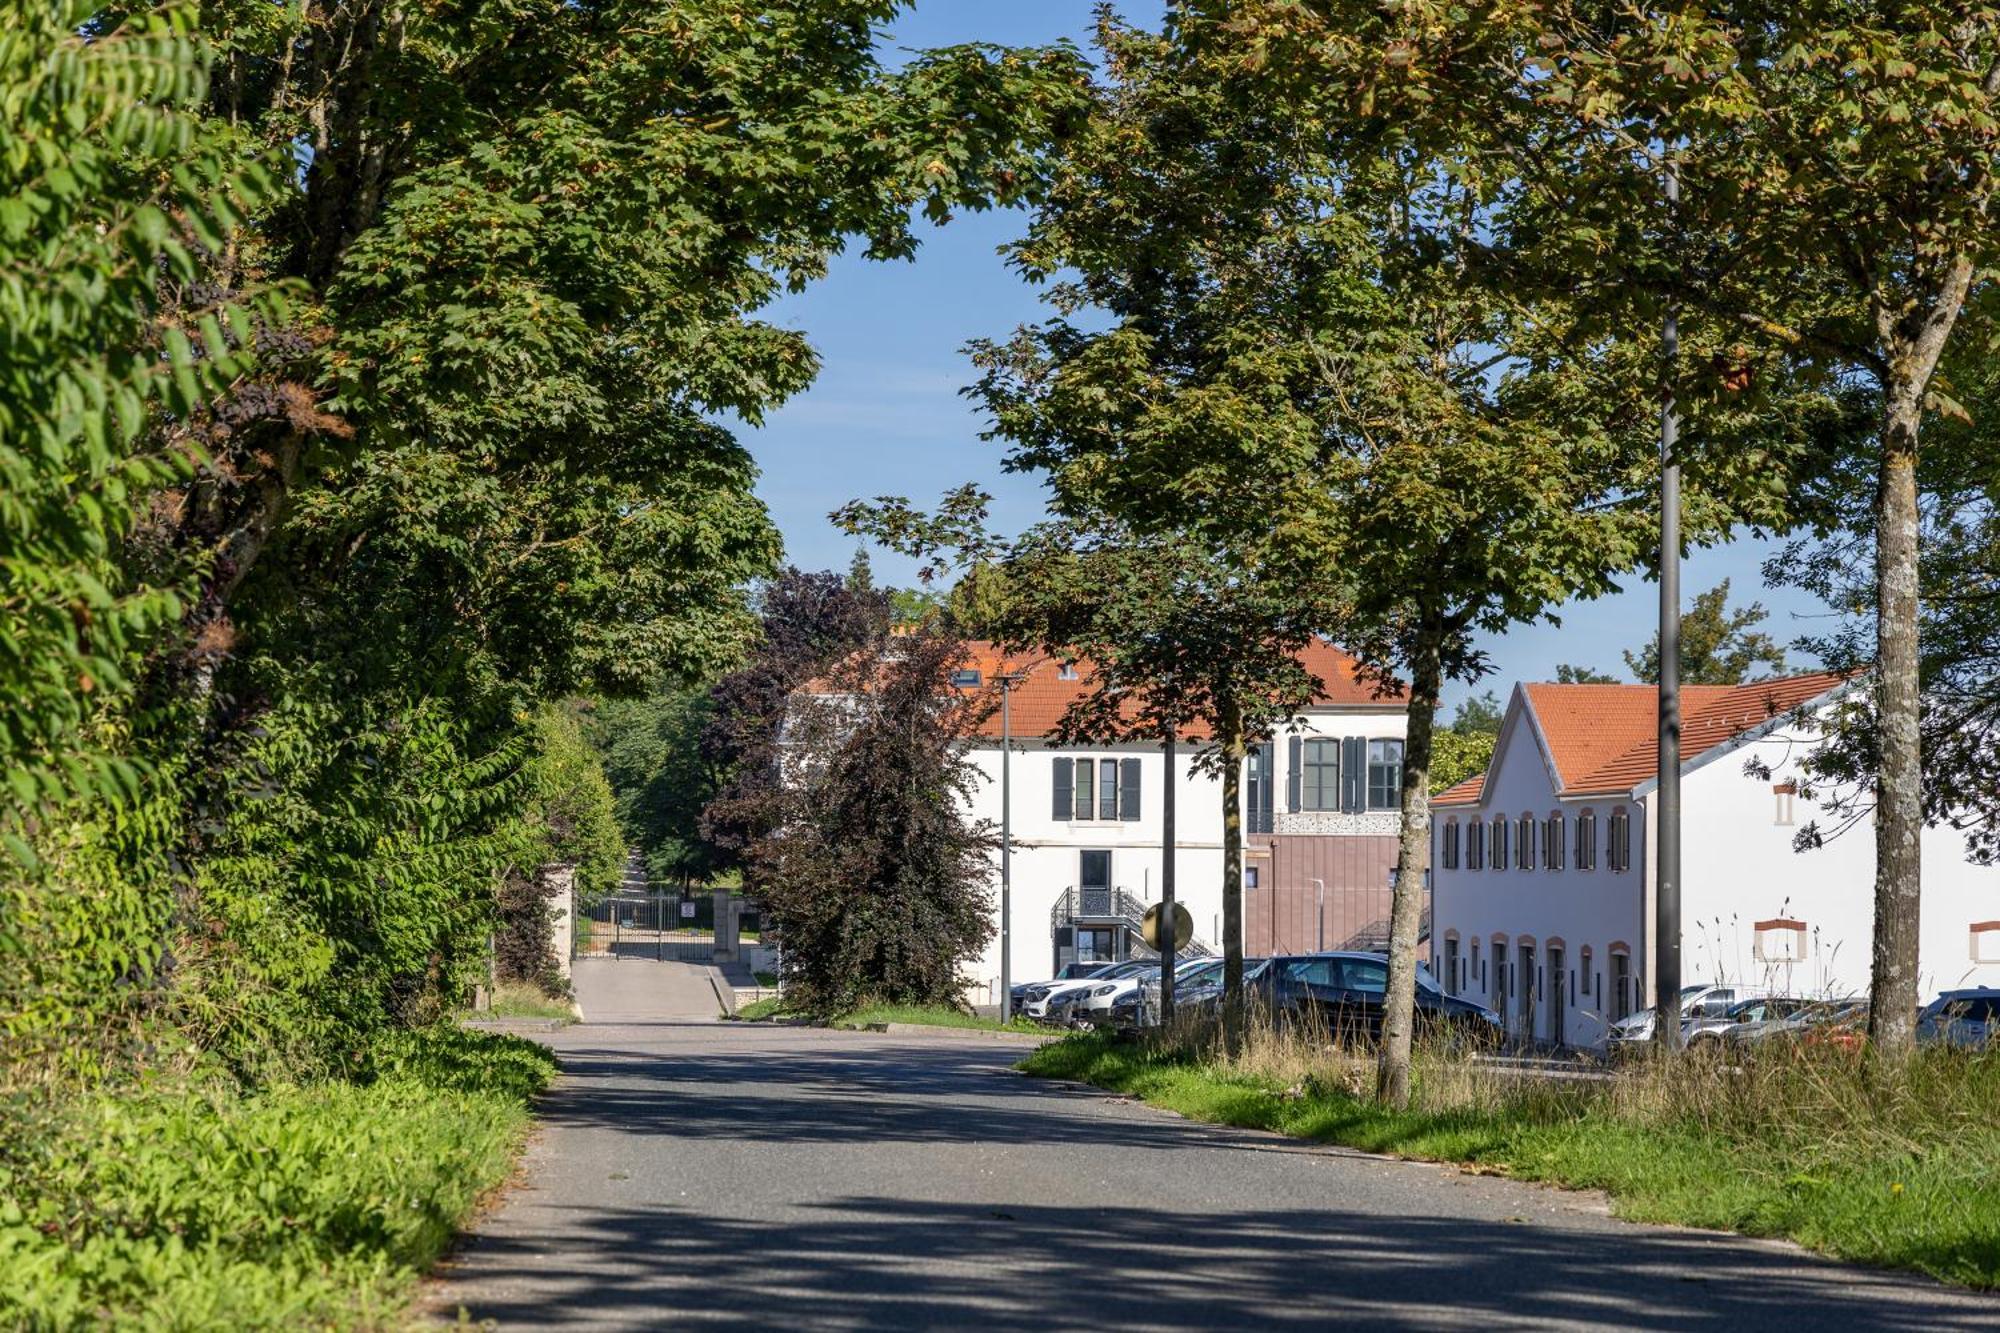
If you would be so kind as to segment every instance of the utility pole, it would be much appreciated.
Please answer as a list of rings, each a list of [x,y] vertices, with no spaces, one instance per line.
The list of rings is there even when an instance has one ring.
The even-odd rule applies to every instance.
[[[1659,598],[1658,740],[1655,947],[1655,1040],[1669,1052],[1682,1048],[1680,1008],[1681,966],[1680,616],[1680,481],[1677,396],[1678,324],[1676,304],[1669,300],[1663,322],[1663,397],[1660,431],[1661,487]],[[1664,165],[1664,190],[1667,207],[1669,244],[1673,243],[1679,188],[1677,172],[1670,154]]]
[[[1014,674],[1003,671],[998,678],[1002,701],[1002,813],[1001,830],[1000,1019],[1003,1024],[1012,1019],[1011,972],[1011,727],[1010,700],[1011,688],[1018,678]]]
[[[1166,946],[1161,951],[1160,1004],[1160,1025],[1163,1029],[1170,1025],[1174,1012],[1175,967],[1177,963],[1175,868],[1175,741],[1171,729],[1163,742],[1162,843],[1162,897],[1160,907],[1160,920]]]

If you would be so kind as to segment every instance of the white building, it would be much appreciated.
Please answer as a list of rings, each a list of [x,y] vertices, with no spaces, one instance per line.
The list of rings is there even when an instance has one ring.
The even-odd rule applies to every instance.
[[[1012,979],[1017,982],[1046,978],[1068,961],[1145,956],[1138,932],[1144,909],[1161,897],[1164,758],[1160,744],[1051,748],[1047,740],[1066,708],[1091,688],[1088,666],[1043,658],[1003,660],[988,644],[974,643],[962,676],[963,688],[992,689],[1000,672],[1020,673],[1011,691]],[[1294,724],[1252,750],[1243,773],[1246,953],[1361,945],[1385,936],[1396,836],[1406,707],[1399,692],[1383,696],[1345,652],[1317,643],[1300,656],[1324,688]],[[1198,738],[1186,738],[1176,747],[1176,897],[1192,914],[1198,946],[1219,953],[1222,934],[1222,818],[1219,777],[1192,771]],[[983,725],[971,755],[982,777],[970,814],[1000,826],[1001,716],[997,708]],[[975,1001],[996,1000],[1001,973],[998,929],[985,954],[969,971]],[[996,860],[993,889],[998,926],[999,878]]]
[[[1657,693],[1652,686],[1527,684],[1513,690],[1489,770],[1439,796],[1435,808],[1433,967],[1451,990],[1500,1010],[1517,1036],[1578,1047],[1601,1044],[1608,1024],[1651,1002],[1655,878],[1649,831],[1656,801]],[[1834,998],[1868,993],[1873,917],[1873,818],[1864,817],[1809,851],[1794,850],[1794,837],[1817,813],[1798,793],[1801,759],[1817,741],[1817,723],[1844,690],[1864,687],[1823,672],[1737,686],[1690,686],[1683,689],[1682,975],[1685,982],[1748,982],[1776,992]],[[1958,986],[2000,983],[2000,869],[1968,864],[1962,836],[1947,826],[1924,832],[1920,983],[1923,996]]]

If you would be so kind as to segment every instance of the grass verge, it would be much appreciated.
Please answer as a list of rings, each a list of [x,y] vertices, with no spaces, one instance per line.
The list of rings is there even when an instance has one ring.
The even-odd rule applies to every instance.
[[[896,1023],[966,1029],[1020,1032],[1048,1036],[1050,1029],[1018,1019],[1004,1025],[997,1020],[942,1006],[868,1004],[855,1009],[832,1020],[832,1026],[860,1028],[875,1024]],[[735,1017],[744,1021],[767,1021],[779,1018],[804,1016],[801,1012],[788,1007],[782,997],[768,997],[742,1006]]]
[[[148,1088],[0,1108],[0,1327],[289,1328],[389,1328],[403,1326],[418,1275],[442,1254],[481,1196],[505,1180],[527,1131],[530,1098],[553,1073],[553,1057],[529,1043],[490,1034],[442,1031],[400,1039],[381,1052],[374,1081],[270,1087],[250,1094],[223,1087]]]
[[[467,1010],[460,1013],[461,1018],[478,1020],[495,1019],[546,1019],[572,1023],[576,1020],[575,1008],[570,1001],[547,996],[537,985],[529,983],[505,983],[495,987],[490,1007],[484,1011]]]
[[[1672,1070],[1644,1064],[1603,1083],[1562,1086],[1431,1056],[1419,1061],[1415,1110],[1388,1112],[1365,1096],[1371,1065],[1351,1053],[1251,1052],[1233,1067],[1184,1043],[1140,1044],[1091,1033],[1044,1046],[1019,1064],[1030,1075],[1093,1083],[1208,1122],[1257,1128],[1399,1156],[1464,1163],[1530,1180],[1606,1191],[1625,1218],[1788,1238],[1841,1259],[1923,1271],[1946,1281],[1985,1289],[2000,1282],[2000,1119],[2000,1058],[1928,1051],[1906,1069],[1885,1075],[1837,1053],[1775,1051],[1765,1066],[1691,1060]]]

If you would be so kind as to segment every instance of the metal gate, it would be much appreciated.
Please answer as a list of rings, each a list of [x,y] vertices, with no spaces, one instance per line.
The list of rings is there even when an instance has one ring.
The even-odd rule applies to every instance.
[[[586,938],[578,940],[579,956],[606,956],[706,962],[714,959],[714,901],[709,894],[684,897],[669,887],[640,889],[628,882],[620,891],[589,906],[582,915],[590,922]]]

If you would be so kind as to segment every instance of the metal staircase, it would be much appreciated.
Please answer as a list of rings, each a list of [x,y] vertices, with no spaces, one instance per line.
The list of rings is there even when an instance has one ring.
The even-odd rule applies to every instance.
[[[1143,944],[1143,921],[1150,904],[1122,888],[1069,886],[1058,897],[1051,907],[1051,931],[1066,926],[1118,926],[1126,932],[1125,957],[1136,959],[1156,958],[1158,952]],[[1182,958],[1212,956],[1216,950],[1207,943],[1195,937],[1181,952]]]

